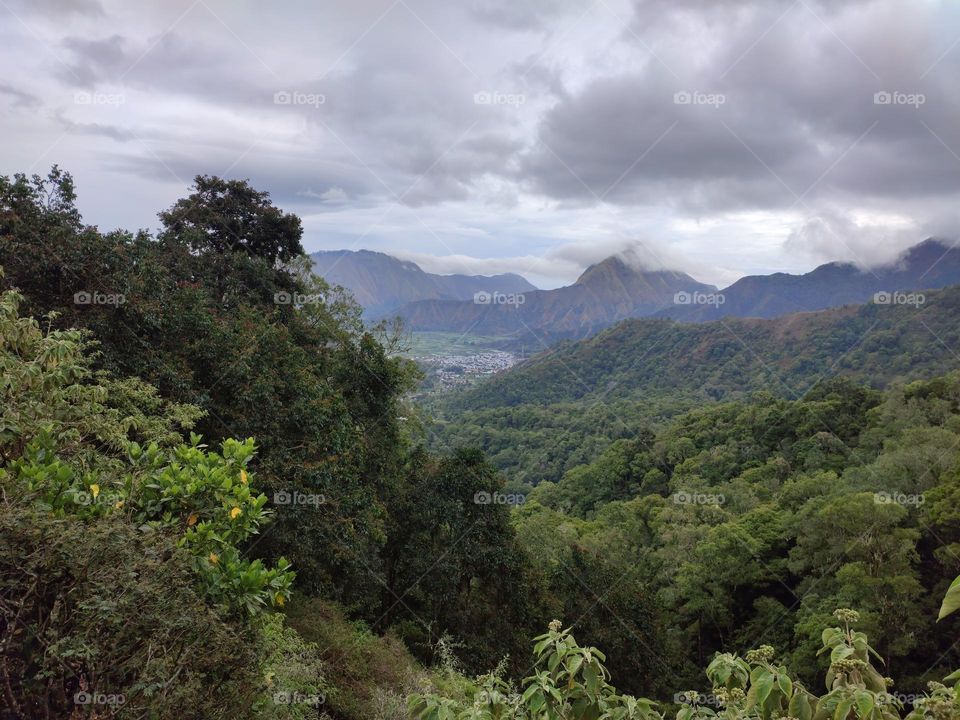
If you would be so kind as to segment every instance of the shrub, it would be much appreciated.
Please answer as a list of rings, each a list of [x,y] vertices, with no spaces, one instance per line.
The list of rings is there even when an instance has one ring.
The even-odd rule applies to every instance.
[[[223,620],[204,600],[195,582],[191,555],[162,533],[142,533],[119,516],[102,518],[92,524],[74,516],[56,517],[41,508],[9,500],[0,509],[0,634],[4,638],[0,655],[4,702],[17,717],[68,717],[85,698],[81,693],[104,700],[94,708],[104,712],[118,708],[103,705],[112,697],[114,706],[120,697],[125,714],[163,718],[245,718],[260,686],[252,633],[243,626]]]
[[[826,676],[826,694],[818,697],[794,680],[785,666],[774,663],[775,650],[767,645],[749,652],[744,659],[731,654],[717,654],[706,671],[714,691],[709,697],[690,690],[675,697],[682,704],[675,717],[681,720],[900,720],[904,701],[888,691],[893,681],[882,676],[872,664],[871,656],[879,659],[864,633],[852,629],[859,618],[858,612],[842,609],[833,613],[843,626],[824,629],[822,653],[829,653],[831,663]],[[605,656],[598,649],[579,646],[568,630],[562,630],[558,621],[552,622],[548,633],[534,640],[535,672],[524,680],[520,691],[494,674],[482,677],[470,703],[430,694],[413,694],[409,699],[409,710],[416,720],[654,720],[665,718],[652,701],[619,694],[608,682],[609,674],[604,666]],[[912,708],[905,720],[955,720],[960,714],[959,688],[931,682],[929,694],[912,700]]]

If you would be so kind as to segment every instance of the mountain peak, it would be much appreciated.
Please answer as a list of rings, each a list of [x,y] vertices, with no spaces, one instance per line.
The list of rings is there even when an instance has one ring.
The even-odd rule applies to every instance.
[[[874,294],[882,291],[935,289],[960,283],[960,253],[950,253],[953,244],[934,238],[930,238],[904,251],[896,260],[886,265],[865,269],[848,262],[835,262],[824,264],[803,275],[784,274],[745,276],[721,292],[725,302],[717,306],[691,306],[671,308],[663,312],[663,316],[694,322],[717,319],[726,315],[745,317],[770,318],[798,312],[817,311],[840,305],[868,303]]]
[[[942,240],[931,237],[920,243],[909,248],[902,252],[893,265],[908,265],[917,262],[925,262],[931,258],[935,260],[956,247],[955,244],[948,243]]]
[[[369,250],[337,250],[312,253],[315,271],[332,284],[340,285],[350,290],[369,318],[377,318],[389,315],[405,304],[421,300],[471,300],[477,292],[527,293],[537,289],[520,275],[510,274],[493,276],[441,275],[426,272],[414,262],[400,259],[381,252]]]
[[[592,264],[587,267],[576,280],[574,284],[583,284],[614,276],[620,277],[637,273],[637,271],[633,269],[619,255],[612,255],[597,263]]]

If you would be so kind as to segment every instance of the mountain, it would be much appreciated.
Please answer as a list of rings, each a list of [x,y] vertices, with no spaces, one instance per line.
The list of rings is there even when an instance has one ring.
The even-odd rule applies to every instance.
[[[945,242],[931,238],[909,249],[890,265],[865,270],[849,263],[828,263],[800,276],[784,273],[744,277],[720,292],[680,272],[643,270],[617,254],[587,268],[574,284],[552,290],[538,290],[516,273],[492,276],[438,275],[424,272],[417,264],[368,250],[319,252],[313,255],[316,271],[330,282],[349,288],[371,319],[398,313],[408,329],[418,331],[445,331],[507,337],[529,344],[546,344],[561,339],[581,339],[626,319],[652,316],[690,322],[703,322],[728,317],[768,318],[871,301],[875,294],[960,285],[960,252]]]
[[[442,275],[425,272],[413,262],[401,260],[386,254],[367,250],[354,251],[339,250],[318,252],[311,255],[315,271],[330,283],[348,288],[369,318],[379,318],[392,313],[404,304],[419,300],[472,300],[476,293],[525,293],[537,289],[520,275],[509,273],[492,276]]]
[[[707,402],[736,399],[759,389],[799,398],[819,379],[841,374],[878,388],[896,380],[932,377],[960,367],[960,286],[923,292],[923,303],[846,306],[812,313],[800,313],[772,319],[734,318],[691,325],[661,318],[627,320],[584,341],[563,343],[451,399],[462,410],[569,402],[613,402],[620,399],[643,401],[673,396]]]
[[[556,289],[526,292],[519,295],[486,296],[469,301],[427,300],[410,303],[399,310],[407,328],[413,330],[440,330],[499,336],[530,336],[534,338],[583,337],[626,318],[650,315],[673,304],[676,293],[714,293],[716,288],[699,282],[684,273],[668,271],[646,271],[636,268],[617,255],[587,268],[574,284]]]
[[[724,300],[721,304],[700,304],[678,305],[660,311],[657,315],[692,322],[701,322],[729,316],[770,318],[795,312],[820,310],[846,304],[868,302],[876,293],[914,290],[924,288],[938,288],[960,283],[960,251],[945,243],[931,238],[909,249],[890,265],[866,270],[849,263],[828,263],[802,275],[779,273],[762,276],[749,276],[742,278],[720,293]]]

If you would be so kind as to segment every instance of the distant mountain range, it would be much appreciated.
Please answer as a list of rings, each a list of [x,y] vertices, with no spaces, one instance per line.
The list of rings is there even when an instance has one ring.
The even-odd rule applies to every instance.
[[[387,254],[365,250],[318,251],[311,256],[316,273],[325,278],[329,283],[342,286],[352,293],[368,318],[380,318],[391,314],[404,305],[416,301],[430,300],[439,301],[471,301],[479,293],[494,293],[517,294],[537,289],[522,276],[511,273],[491,276],[443,275],[428,273],[412,262],[400,260]]]
[[[673,304],[675,295],[682,292],[703,294],[716,293],[716,287],[698,282],[684,273],[668,271],[646,271],[635,268],[617,255],[587,268],[574,284],[556,289],[531,291],[519,297],[502,296],[464,302],[438,301],[419,301],[404,306],[398,312],[409,330],[445,330],[484,335],[519,336],[530,334],[539,337],[583,337],[624,319],[650,315]]]
[[[960,368],[960,286],[902,296],[890,304],[872,302],[784,316],[775,319],[733,318],[694,324],[652,318],[626,320],[586,340],[562,343],[450,399],[459,411],[569,402],[613,402],[621,399],[653,403],[665,397],[684,397],[696,403],[737,399],[760,389],[791,397],[802,397],[818,380],[842,375],[879,388],[893,381],[928,378]]]
[[[794,313],[867,302],[877,293],[939,288],[960,283],[960,252],[941,240],[929,239],[907,250],[892,264],[865,270],[849,263],[828,263],[802,275],[779,273],[744,277],[720,291],[681,272],[644,269],[616,254],[587,268],[573,285],[540,291],[518,274],[492,276],[438,275],[425,272],[414,263],[371,251],[337,251],[316,253],[312,256],[318,273],[351,291],[370,319],[399,314],[410,331],[445,331],[512,338],[528,344],[548,344],[564,338],[581,339],[628,318],[658,317],[701,323],[726,317],[770,318]]]
[[[769,275],[747,276],[721,291],[722,302],[706,302],[674,305],[656,314],[688,322],[701,322],[730,316],[770,318],[796,312],[821,310],[846,304],[867,303],[876,293],[937,288],[960,283],[960,253],[942,241],[929,239],[909,249],[890,265],[864,270],[849,263],[828,263],[802,275],[779,273]]]

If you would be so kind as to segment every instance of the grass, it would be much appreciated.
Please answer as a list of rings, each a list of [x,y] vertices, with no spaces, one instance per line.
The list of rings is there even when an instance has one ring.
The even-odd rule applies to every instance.
[[[468,354],[485,351],[502,349],[504,344],[511,339],[505,337],[468,335],[462,333],[438,331],[434,332],[412,332],[409,337],[409,350],[404,354],[422,356],[426,355],[461,354]]]

